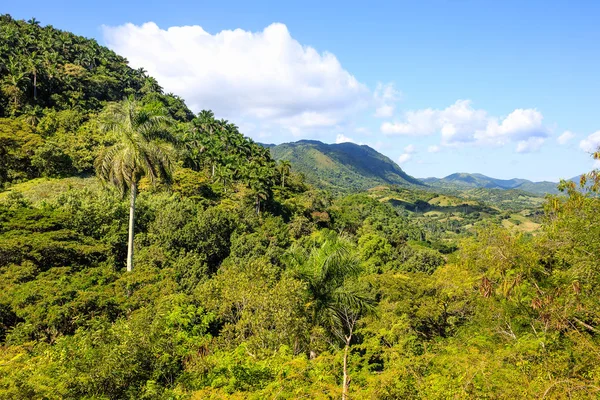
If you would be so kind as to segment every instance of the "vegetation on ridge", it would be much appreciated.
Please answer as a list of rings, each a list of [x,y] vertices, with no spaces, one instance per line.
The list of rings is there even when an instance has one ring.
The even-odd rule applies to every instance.
[[[335,191],[345,192],[368,189],[378,185],[422,185],[421,182],[405,173],[400,167],[388,158],[369,147],[364,145],[360,146],[353,143],[327,144],[316,141],[302,140],[297,142],[270,146],[272,156],[277,160],[289,160],[293,165],[295,171],[304,174],[308,182],[317,187]]]
[[[0,126],[0,167],[3,191],[0,197],[0,398],[89,399],[259,399],[336,398],[359,399],[536,398],[594,399],[600,391],[600,222],[600,177],[597,171],[584,178],[579,191],[572,181],[560,184],[566,196],[548,196],[540,210],[528,197],[518,204],[507,204],[501,194],[487,190],[491,201],[481,201],[472,190],[461,196],[411,187],[379,185],[367,191],[335,195],[306,183],[295,163],[275,162],[268,150],[245,137],[233,123],[216,119],[210,110],[191,115],[181,100],[133,78],[109,94],[88,93],[87,81],[99,71],[93,67],[68,82],[75,88],[52,98],[48,75],[40,69],[25,73],[16,90],[3,90]],[[58,49],[76,65],[83,55],[113,54],[89,40],[3,15],[0,25],[0,44],[8,37],[17,44],[0,47],[1,62],[43,48]],[[124,190],[136,186],[133,270],[126,273],[129,201],[110,185],[102,185],[95,172]],[[116,64],[104,63],[105,75],[138,76],[115,54]],[[39,107],[40,119],[30,119],[29,106]],[[106,132],[107,122],[120,123],[120,130]],[[57,37],[71,38],[71,42],[47,43]],[[516,229],[533,222],[536,229]],[[12,79],[1,69],[1,81]]]

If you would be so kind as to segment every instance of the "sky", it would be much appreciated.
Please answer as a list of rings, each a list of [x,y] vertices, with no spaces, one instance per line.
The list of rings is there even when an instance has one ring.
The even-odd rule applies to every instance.
[[[182,97],[194,112],[211,108],[217,117],[236,123],[243,133],[262,143],[279,143],[311,138],[328,143],[349,141],[373,147],[399,164],[406,172],[415,177],[441,177],[457,172],[476,172],[501,179],[520,178],[555,181],[570,178],[599,166],[589,155],[600,143],[600,1],[426,0],[378,2],[326,1],[121,1],[105,0],[101,2],[31,0],[3,5],[0,10],[22,20],[34,17],[44,24],[92,38],[125,56],[134,68],[144,67],[166,90]]]

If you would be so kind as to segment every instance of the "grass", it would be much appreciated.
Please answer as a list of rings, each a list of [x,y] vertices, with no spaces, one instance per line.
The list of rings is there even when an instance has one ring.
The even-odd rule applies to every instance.
[[[521,232],[530,233],[536,232],[540,227],[541,225],[532,221],[528,218],[519,213],[515,214],[512,214],[509,219],[502,220],[502,225],[507,228],[516,230]]]
[[[88,188],[93,189],[99,187],[99,183],[96,177],[92,177],[46,178],[37,178],[26,182],[15,184],[6,189],[0,193],[0,201],[4,201],[11,192],[16,192],[22,194],[26,199],[35,204],[43,201],[47,201],[52,199],[63,193],[73,189],[79,189]]]

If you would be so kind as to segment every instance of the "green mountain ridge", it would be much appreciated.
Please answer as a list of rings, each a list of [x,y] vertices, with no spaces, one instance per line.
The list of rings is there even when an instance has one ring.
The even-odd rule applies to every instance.
[[[313,140],[300,140],[300,141],[276,145],[270,144],[263,144],[264,147],[270,148],[273,158],[277,160],[289,160],[294,170],[305,175],[308,182],[318,187],[341,191],[358,190],[364,190],[380,185],[424,185],[419,180],[407,174],[395,163],[387,157],[368,146],[351,143],[327,144]]]
[[[442,178],[436,178],[432,177],[419,179],[423,182],[435,188],[469,189],[474,188],[499,189],[508,190],[519,190],[540,195],[559,193],[558,187],[558,182],[542,181],[536,182],[525,179],[514,178],[512,179],[498,179],[490,177],[477,173],[455,173]],[[570,181],[579,182],[579,176],[568,179]]]

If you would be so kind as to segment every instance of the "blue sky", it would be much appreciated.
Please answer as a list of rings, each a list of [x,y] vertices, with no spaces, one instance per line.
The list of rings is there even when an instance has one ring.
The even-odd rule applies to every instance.
[[[218,116],[236,122],[246,134],[257,140],[276,143],[308,138],[331,142],[349,140],[373,146],[397,162],[413,177],[444,176],[454,172],[478,172],[498,178],[522,177],[537,180],[553,180],[574,176],[591,169],[594,163],[585,151],[600,143],[600,11],[600,1],[470,1],[325,2],[319,1],[288,2],[108,1],[95,3],[78,1],[12,2],[1,9],[17,18],[35,17],[43,23],[95,39],[127,57],[135,67],[144,66],[166,89],[182,96],[193,109],[212,108]]]

